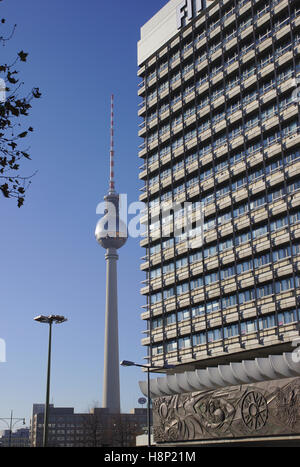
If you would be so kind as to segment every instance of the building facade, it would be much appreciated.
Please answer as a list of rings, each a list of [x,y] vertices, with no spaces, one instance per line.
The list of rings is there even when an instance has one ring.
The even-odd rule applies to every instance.
[[[135,446],[136,436],[143,433],[143,429],[146,425],[146,409],[133,409],[131,413],[113,414],[106,408],[94,408],[88,413],[75,413],[74,408],[58,407],[50,405],[48,443],[49,447],[115,447]],[[34,404],[33,415],[31,421],[31,434],[30,438],[32,447],[39,447],[43,446],[44,409],[40,404]],[[40,405],[40,409],[35,408]]]
[[[22,428],[10,433],[10,430],[4,430],[1,437],[0,438],[0,447],[29,447],[29,432],[30,434],[29,428]]]
[[[146,322],[145,338],[141,341],[147,350],[147,362],[154,366],[175,365],[177,373],[215,367],[292,352],[299,336],[300,246],[300,157],[299,95],[300,81],[300,4],[293,0],[224,0],[211,2],[171,0],[142,27],[138,51],[140,108],[138,113],[142,120],[138,135],[143,139],[139,152],[142,163],[140,177],[144,184],[140,198],[147,205],[142,221],[149,227],[141,245],[146,250],[141,268],[147,275],[141,292],[147,298],[141,318]],[[201,242],[196,246],[187,240],[186,234],[173,235],[182,213],[176,206],[188,202],[191,228],[196,229],[197,219],[201,217]],[[169,204],[172,208],[168,216],[162,216],[162,207]],[[164,237],[166,224],[170,233]]]

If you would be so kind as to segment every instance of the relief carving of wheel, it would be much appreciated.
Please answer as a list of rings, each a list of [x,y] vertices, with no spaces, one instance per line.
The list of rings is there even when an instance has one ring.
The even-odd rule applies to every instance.
[[[247,428],[251,431],[255,431],[259,430],[263,428],[267,420],[268,416],[268,407],[267,402],[264,396],[260,392],[256,391],[252,391],[247,394],[244,398],[242,404],[241,412],[243,421]]]

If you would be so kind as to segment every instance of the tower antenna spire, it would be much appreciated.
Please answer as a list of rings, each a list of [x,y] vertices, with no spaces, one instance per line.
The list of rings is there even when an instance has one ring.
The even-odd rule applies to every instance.
[[[111,115],[110,136],[110,173],[109,188],[109,192],[111,193],[115,193],[114,169],[114,96],[112,93],[111,98]]]

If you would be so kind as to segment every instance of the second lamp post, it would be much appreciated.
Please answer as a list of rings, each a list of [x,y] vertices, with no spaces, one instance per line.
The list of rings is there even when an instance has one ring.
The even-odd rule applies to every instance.
[[[161,367],[152,366],[139,364],[136,363],[131,361],[124,360],[120,362],[121,366],[124,366],[128,367],[130,366],[134,366],[143,368],[147,370],[147,401],[148,399],[147,408],[147,414],[148,436],[148,447],[152,446],[151,445],[151,411],[150,404],[151,400],[150,393],[150,370],[152,370],[152,372],[158,372],[161,370],[171,369],[175,367],[171,365],[168,365]]]

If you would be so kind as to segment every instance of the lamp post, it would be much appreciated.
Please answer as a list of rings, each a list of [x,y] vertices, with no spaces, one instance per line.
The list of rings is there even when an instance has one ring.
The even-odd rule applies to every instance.
[[[0,418],[0,420],[5,422],[9,428],[9,440],[8,447],[11,447],[12,431],[13,427],[19,422],[22,421],[24,426],[26,424],[25,422],[25,418],[13,418],[13,412],[11,409],[11,416],[8,418]]]
[[[51,353],[52,331],[52,323],[60,324],[68,320],[63,316],[56,315],[44,316],[41,315],[34,318],[35,321],[46,324],[49,324],[49,333],[48,354],[47,377],[46,396],[46,400],[44,416],[44,420],[43,443],[43,447],[47,447],[48,443],[48,423],[49,409],[50,387],[50,380],[51,358]]]
[[[160,370],[162,370],[171,369],[175,367],[172,365],[168,365],[161,367],[146,365],[138,364],[134,362],[126,360],[122,360],[119,365],[127,367],[134,366],[144,368],[147,370],[147,415],[148,437],[148,447],[152,446],[151,445],[151,418],[150,403],[151,399],[150,394],[150,370],[152,370],[152,372],[160,372]]]

